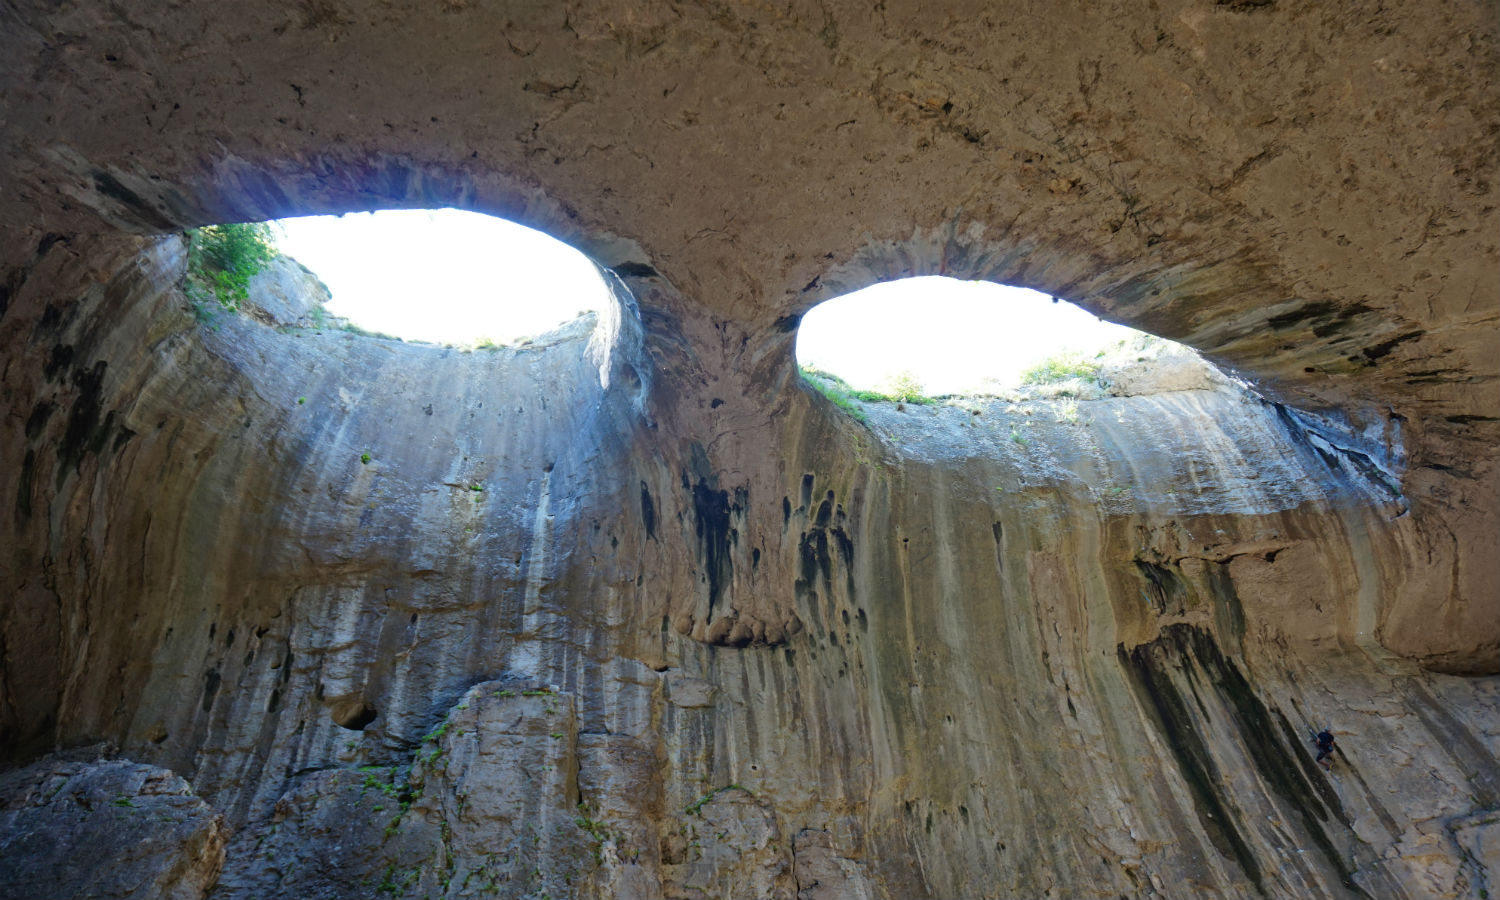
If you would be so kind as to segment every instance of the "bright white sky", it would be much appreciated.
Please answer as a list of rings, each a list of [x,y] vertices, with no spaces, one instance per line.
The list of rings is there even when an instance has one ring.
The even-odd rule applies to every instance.
[[[576,250],[541,233],[505,220],[459,210],[388,211],[280,220],[275,229],[278,247],[314,271],[333,292],[328,310],[368,330],[437,343],[472,344],[485,337],[499,343],[539,334],[610,301],[594,265]],[[911,370],[930,394],[958,393],[987,384],[1014,385],[1023,369],[1066,348],[1091,354],[1137,332],[1102,321],[1075,306],[1032,290],[929,276],[885,283],[822,303],[804,317],[798,333],[797,360],[841,376],[857,388],[879,390],[893,374]]]
[[[608,300],[608,291],[592,263],[578,251],[544,234],[509,221],[473,212],[448,210],[396,210],[280,220],[274,228],[278,248],[316,273],[333,293],[328,310],[368,330],[437,343],[471,344],[484,337],[500,343],[540,334],[587,311],[600,309]]]
[[[918,277],[880,284],[821,303],[804,316],[798,332],[797,360],[838,375],[858,389],[879,390],[891,375],[907,370],[915,374],[928,394],[960,393],[984,386],[1015,386],[1023,369],[1067,349],[1092,354],[1140,332],[1102,320],[1067,301],[1054,302],[1047,294],[1018,287],[940,277]]]

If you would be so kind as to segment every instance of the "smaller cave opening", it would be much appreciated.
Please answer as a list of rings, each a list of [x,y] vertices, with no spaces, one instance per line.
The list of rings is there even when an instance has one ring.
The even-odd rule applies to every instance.
[[[983,444],[998,441],[1015,451],[1027,452],[1041,425],[1086,426],[1098,415],[1131,416],[1124,408],[1107,410],[1092,401],[1224,388],[1233,381],[1187,346],[1102,319],[1063,299],[1029,289],[988,282],[929,276],[884,282],[822,302],[802,316],[795,350],[802,386],[824,397],[843,414],[891,437],[894,428],[912,437],[911,427],[931,437],[960,428]]]
[[[821,414],[813,421],[845,423],[854,460],[882,469],[910,461],[955,460],[974,469],[992,500],[1027,492],[1040,484],[1084,487],[1093,505],[1108,516],[1158,509],[1176,515],[1216,514],[1253,508],[1277,509],[1348,493],[1398,514],[1404,507],[1379,447],[1373,455],[1342,433],[1339,423],[1269,401],[1239,377],[1222,372],[1187,346],[1103,320],[1059,298],[1006,285],[926,276],[883,283],[826,301],[802,315],[795,345],[801,388]],[[1158,609],[1179,605],[1168,583],[1143,575]],[[804,479],[802,498],[810,522],[822,523],[828,512],[813,507],[810,486]]]
[[[331,718],[338,726],[347,730],[362,731],[378,718],[378,710],[367,702],[362,701],[357,703],[335,708],[330,711]]]
[[[1163,356],[1196,354],[1180,344],[1101,319],[1068,301],[1035,290],[982,281],[967,281],[941,276],[925,276],[884,282],[825,301],[803,315],[797,334],[796,357],[804,375],[817,379],[815,386],[836,385],[857,400],[889,399],[916,403],[928,398],[1002,395],[1020,390],[1041,398],[1097,396],[1106,383],[1106,370]]]

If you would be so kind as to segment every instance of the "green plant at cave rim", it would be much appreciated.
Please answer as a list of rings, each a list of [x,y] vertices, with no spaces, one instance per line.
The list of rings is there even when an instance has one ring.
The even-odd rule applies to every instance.
[[[1073,379],[1104,386],[1104,381],[1101,375],[1101,363],[1096,359],[1090,359],[1077,352],[1066,351],[1050,357],[1024,370],[1021,376],[1021,384],[1026,385],[1037,385],[1056,384]]]
[[[338,330],[365,337],[370,337],[404,343],[408,342],[404,338],[390,333],[370,330],[351,322],[345,322],[338,326]]]
[[[213,297],[225,309],[236,310],[247,298],[250,279],[278,255],[269,225],[265,223],[231,223],[188,230],[186,291],[195,304]]]
[[[910,403],[916,405],[931,405],[936,399],[926,395],[922,384],[911,371],[903,372],[886,379],[885,392],[856,389],[841,377],[816,367],[803,365],[798,367],[803,380],[815,388],[837,406],[862,423],[866,423],[866,415],[856,402]]]
[[[803,381],[818,391],[836,406],[861,423],[866,423],[866,415],[855,401],[854,391],[850,385],[836,375],[808,366],[800,366],[799,370]]]
[[[932,398],[926,396],[924,386],[914,373],[908,370],[890,376],[884,383],[886,393],[883,398],[901,403],[910,403],[924,405],[932,403]]]

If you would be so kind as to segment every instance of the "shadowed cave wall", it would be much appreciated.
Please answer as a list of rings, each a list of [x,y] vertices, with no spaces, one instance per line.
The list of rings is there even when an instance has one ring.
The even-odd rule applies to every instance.
[[[1495,325],[1493,24],[1477,6],[1403,13],[1200,4],[1096,9],[1075,17],[848,10],[477,10],[460,4],[437,16],[329,5],[155,20],[89,10],[9,10],[4,226],[4,595],[5,882],[17,897],[62,877],[81,895],[449,896],[491,889],[507,896],[1478,896],[1490,887],[1496,806]],[[445,203],[505,214],[573,240],[611,271],[618,307],[529,348],[469,354],[298,328],[317,287],[286,265],[257,282],[260,315],[195,322],[181,294],[181,226],[299,212]],[[885,277],[941,273],[1035,285],[1198,348],[1254,381],[1259,395],[1219,382],[1087,403],[1088,426],[1041,420],[1025,445],[1009,440],[1003,410],[877,411],[861,426],[800,385],[790,354],[797,316],[820,299]],[[1311,766],[1304,726],[1333,722],[1345,748],[1332,778]],[[135,833],[162,849],[120,858]],[[208,65],[219,41],[239,74]]]

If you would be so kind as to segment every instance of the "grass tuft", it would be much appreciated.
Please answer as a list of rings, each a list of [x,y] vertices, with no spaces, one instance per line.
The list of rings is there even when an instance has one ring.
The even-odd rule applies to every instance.
[[[867,417],[856,401],[860,392],[856,392],[842,378],[827,372],[808,366],[800,366],[800,372],[804,381],[822,394],[837,407],[861,423],[866,423]]]

